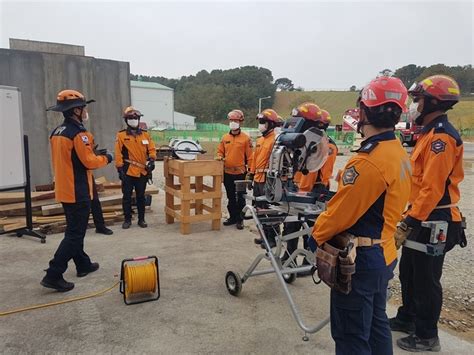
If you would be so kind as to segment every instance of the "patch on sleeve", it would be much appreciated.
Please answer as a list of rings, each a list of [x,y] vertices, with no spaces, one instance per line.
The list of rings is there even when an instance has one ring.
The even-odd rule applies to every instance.
[[[436,154],[440,153],[445,151],[446,146],[446,142],[440,139],[437,139],[431,143],[431,150]]]
[[[342,181],[344,186],[350,184],[354,184],[356,180],[359,175],[360,174],[356,171],[355,166],[352,166],[344,171],[342,175]]]
[[[89,143],[89,139],[88,136],[84,135],[81,135],[81,138],[84,143]]]

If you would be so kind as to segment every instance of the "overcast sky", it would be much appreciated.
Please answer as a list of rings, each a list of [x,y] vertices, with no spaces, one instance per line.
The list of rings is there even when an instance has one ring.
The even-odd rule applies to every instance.
[[[306,89],[327,88],[345,89],[354,84],[360,87],[385,68],[395,69],[407,64],[428,65],[439,63],[450,65],[464,65],[473,63],[473,1],[364,1],[288,1],[284,2],[256,1],[185,2],[137,1],[36,1],[32,2],[0,0],[0,47],[8,48],[8,38],[17,38],[85,45],[86,55],[129,62],[133,74],[156,75],[175,78],[196,73],[200,70],[224,69],[247,65],[261,66],[272,70],[274,78],[287,77]]]

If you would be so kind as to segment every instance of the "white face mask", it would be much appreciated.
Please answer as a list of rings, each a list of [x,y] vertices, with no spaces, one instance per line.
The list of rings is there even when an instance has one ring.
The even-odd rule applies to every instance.
[[[229,124],[229,128],[232,130],[236,130],[240,128],[240,124],[237,122],[231,121]]]
[[[82,119],[83,124],[84,123],[88,121],[89,120],[89,116],[87,111],[86,110],[85,115]]]
[[[421,113],[418,110],[419,103],[417,102],[412,102],[409,107],[409,111],[408,115],[410,120],[413,121],[420,116]]]
[[[138,127],[139,121],[138,119],[129,119],[128,118],[127,123],[130,127],[134,128]]]
[[[267,128],[266,124],[258,124],[258,130],[263,133],[263,132],[267,130]]]

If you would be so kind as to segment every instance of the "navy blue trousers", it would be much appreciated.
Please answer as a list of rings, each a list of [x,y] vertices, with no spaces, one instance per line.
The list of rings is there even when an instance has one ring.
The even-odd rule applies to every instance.
[[[84,250],[84,238],[86,233],[91,207],[90,201],[85,202],[69,203],[62,203],[66,219],[66,228],[64,237],[55,253],[54,258],[49,263],[49,267],[47,270],[47,276],[52,279],[59,279],[66,270],[69,262],[72,258],[76,266],[76,270],[79,272],[90,269],[91,260]]]
[[[386,313],[386,302],[388,281],[392,278],[396,260],[390,265],[384,268],[372,270],[357,270],[352,279],[352,290],[348,295],[332,290],[331,295],[331,333],[336,345],[336,354],[344,355],[351,354],[363,355],[370,354],[377,354],[389,355],[393,354],[391,331]]]

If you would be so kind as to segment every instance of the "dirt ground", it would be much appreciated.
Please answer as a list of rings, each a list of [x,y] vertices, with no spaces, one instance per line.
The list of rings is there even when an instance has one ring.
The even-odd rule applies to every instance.
[[[472,273],[472,266],[474,262],[474,246],[471,237],[474,232],[474,172],[472,168],[472,161],[474,161],[474,144],[465,143],[465,177],[460,186],[461,190],[461,195],[460,208],[463,214],[467,219],[467,231],[468,245],[464,249],[458,246],[448,253],[445,259],[442,281],[444,295],[442,312],[440,321],[441,327],[454,332],[466,339],[474,340],[474,276]],[[392,304],[397,306],[401,304],[400,284],[398,278],[398,269],[395,277],[392,282],[392,297],[390,301]],[[335,169],[341,169],[350,157],[348,156],[338,156]],[[332,189],[336,189],[336,185],[332,184]]]
[[[465,248],[455,247],[446,257],[443,272],[442,281],[444,296],[442,313],[440,321],[441,326],[449,331],[454,332],[467,339],[474,340],[474,276],[471,272],[474,261],[474,246],[470,239],[474,231],[474,172],[473,168],[474,156],[474,143],[465,143],[465,176],[464,180],[461,184],[461,196],[460,207],[463,214],[467,219],[467,226],[468,246]],[[398,267],[391,285],[392,293],[391,303],[396,306],[401,304],[400,284],[398,278]],[[334,173],[335,175],[338,169],[342,169],[351,156],[349,155],[337,157]],[[337,184],[332,180],[331,190],[337,190]],[[223,205],[223,214],[227,213],[225,206],[226,202],[224,200]],[[160,178],[158,181],[159,186],[163,186],[164,182]]]

